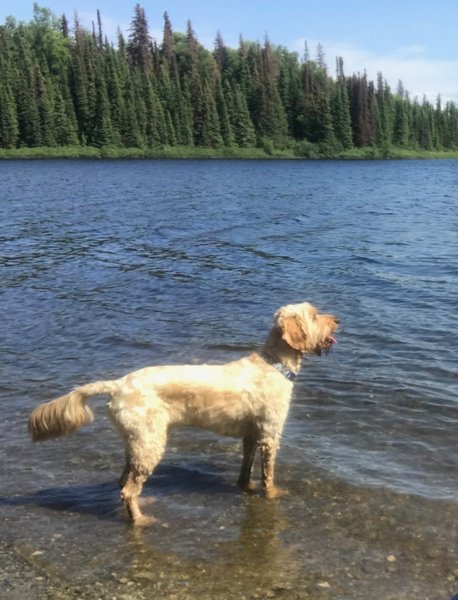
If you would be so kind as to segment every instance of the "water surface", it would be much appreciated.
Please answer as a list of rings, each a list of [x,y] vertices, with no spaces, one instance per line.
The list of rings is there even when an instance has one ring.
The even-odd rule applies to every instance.
[[[209,597],[367,598],[367,584],[378,598],[447,599],[457,587],[456,530],[458,482],[456,332],[458,281],[458,213],[456,207],[457,161],[318,162],[288,161],[0,161],[1,302],[4,324],[0,344],[1,440],[2,536],[9,550],[68,589],[98,581],[102,598],[128,592],[130,598],[151,597]],[[122,468],[122,448],[105,415],[102,401],[95,402],[96,422],[69,438],[35,446],[27,439],[24,420],[35,405],[92,379],[115,377],[149,364],[193,362],[224,362],[256,349],[266,335],[274,311],[284,303],[308,300],[342,319],[336,350],[326,359],[308,358],[297,384],[279,458],[278,481],[292,491],[290,497],[274,503],[242,496],[234,485],[240,462],[239,442],[187,429],[172,434],[166,456],[144,493],[157,498],[152,508],[163,524],[143,532],[132,532],[120,511],[115,481]]]

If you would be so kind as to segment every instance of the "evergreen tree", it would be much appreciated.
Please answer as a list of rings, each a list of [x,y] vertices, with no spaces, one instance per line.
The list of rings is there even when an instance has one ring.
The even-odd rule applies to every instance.
[[[14,78],[15,82],[13,92],[15,99],[19,132],[20,144],[29,147],[37,147],[42,144],[41,133],[40,113],[37,106],[34,81],[34,57],[23,26],[19,25],[16,29],[13,40],[14,44],[14,61],[16,74]]]
[[[123,122],[122,137],[122,142],[124,147],[136,147],[140,148],[146,145],[146,143],[142,136],[137,117],[136,104],[136,100],[133,86],[126,87],[125,96],[125,117]]]
[[[19,141],[19,129],[17,117],[16,101],[11,86],[15,82],[16,72],[13,66],[12,46],[11,31],[6,27],[0,27],[0,71],[1,75],[0,84],[0,147],[5,148],[15,148]]]
[[[266,37],[263,45],[240,39],[238,49],[225,46],[221,33],[217,33],[213,53],[200,45],[189,21],[186,33],[173,33],[168,14],[164,14],[163,40],[159,45],[151,39],[144,9],[137,3],[127,43],[119,32],[117,48],[103,39],[102,18],[99,10],[91,32],[84,30],[76,16],[72,32],[64,15],[58,19],[47,9],[35,5],[32,22],[25,24],[8,17],[0,29],[0,147],[74,145],[153,147],[168,145],[218,147],[222,145],[245,147],[259,144],[267,151],[303,140],[316,144],[318,150],[326,152],[365,146],[378,146],[388,157],[391,145],[424,149],[456,149],[458,145],[458,108],[453,102],[443,103],[439,96],[436,103],[412,101],[401,81],[394,95],[382,75],[378,74],[376,82],[369,81],[366,74],[344,75],[342,57],[337,59],[335,79],[328,74],[323,48],[319,44],[313,61],[306,46],[302,58],[284,48],[273,46]]]
[[[430,109],[430,105],[424,96],[422,106],[418,106],[417,117],[415,120],[415,129],[417,133],[417,139],[419,147],[426,150],[432,150],[433,146],[432,140],[433,138],[433,134],[431,128]]]
[[[351,125],[350,104],[345,81],[345,77],[343,69],[343,58],[337,57],[337,82],[334,88],[331,100],[331,109],[333,120],[333,127],[337,142],[345,149],[349,149],[353,146]]]
[[[230,120],[228,108],[221,81],[221,79],[215,74],[215,96],[216,108],[220,125],[222,143],[226,146],[232,146],[235,142],[234,136]]]
[[[134,17],[132,21],[127,49],[132,65],[138,67],[144,72],[149,72],[153,71],[152,41],[149,34],[148,25],[144,9],[138,4],[136,4]]]
[[[278,81],[278,90],[286,115],[288,126],[288,135],[295,137],[301,137],[300,130],[297,117],[302,113],[304,100],[303,93],[301,88],[300,73],[298,66],[298,58],[296,53],[289,53],[286,49],[282,48],[277,50],[276,55],[279,66]]]
[[[153,79],[145,74],[142,79],[143,89],[142,95],[144,99],[145,107],[145,130],[144,135],[146,142],[149,147],[158,147],[166,143],[167,139],[166,134],[166,127],[164,113],[155,88]]]
[[[377,87],[375,93],[376,106],[377,110],[376,116],[377,120],[376,125],[376,143],[383,151],[387,156],[392,140],[393,118],[392,119],[393,112],[390,89],[387,83],[383,78],[383,76],[379,71],[377,78]]]
[[[331,108],[328,96],[326,94],[322,94],[318,97],[317,106],[317,116],[318,114],[316,137],[314,141],[319,142],[323,150],[327,151],[334,150],[336,146],[336,140],[333,123]]]
[[[393,143],[398,146],[407,147],[409,143],[409,128],[407,106],[402,96],[398,95],[395,99],[394,104],[393,136]]]
[[[252,48],[248,56],[251,61],[251,71],[253,83],[253,90],[251,96],[251,112],[256,129],[259,143],[266,139],[271,139],[275,145],[281,146],[286,139],[288,129],[286,116],[277,87],[277,65],[269,41],[267,37],[262,48],[258,44]]]
[[[227,48],[224,43],[223,39],[220,32],[218,30],[215,42],[214,56],[219,68],[221,74],[224,74],[229,64],[229,53]]]
[[[316,61],[315,61],[318,67],[323,73],[327,73],[327,68],[324,49],[323,48],[321,44],[322,43],[318,43],[316,53]]]
[[[249,57],[248,53],[251,49],[245,41],[241,35],[239,41],[239,46],[237,56],[237,61],[235,71],[235,83],[239,83],[241,87],[241,90],[245,97],[247,102],[249,102],[253,85],[250,67],[249,64]]]
[[[443,142],[443,146],[447,149],[453,149],[457,148],[458,144],[458,113],[456,105],[453,102],[449,101],[446,104],[443,114],[444,125]]]
[[[113,129],[110,112],[110,104],[102,66],[102,64],[99,64],[96,73],[96,98],[94,115],[90,140],[91,145],[98,147],[110,146],[113,145],[116,138]]]
[[[19,131],[17,119],[16,109],[12,92],[7,84],[0,82],[0,147],[5,148],[13,148],[17,146],[19,135]]]
[[[436,149],[441,149],[443,146],[444,135],[445,131],[444,122],[444,117],[442,109],[442,99],[440,94],[439,94],[436,101],[435,116],[435,134],[436,132],[435,140],[435,144]]]
[[[85,145],[90,135],[91,126],[91,104],[90,100],[92,96],[90,92],[90,80],[87,72],[85,56],[86,47],[87,43],[86,34],[81,27],[77,16],[75,16],[75,42],[72,49],[69,84],[74,103],[76,120],[78,124],[78,130],[81,143]]]
[[[222,140],[219,127],[218,115],[214,98],[210,84],[205,76],[205,72],[201,71],[199,59],[199,46],[190,21],[188,21],[186,41],[186,70],[188,74],[188,80],[190,99],[192,111],[194,138],[196,145],[212,147],[218,146],[222,144]]]
[[[163,41],[161,51],[162,60],[168,71],[168,75],[171,80],[178,80],[178,71],[173,33],[171,23],[167,11],[164,14]]]
[[[58,89],[54,106],[54,133],[55,141],[58,146],[73,146],[78,144],[78,138],[75,121],[68,115],[67,103],[64,98],[60,90]]]
[[[41,70],[38,64],[35,64],[34,71],[34,86],[35,100],[39,116],[40,138],[40,144],[42,145],[51,147],[56,145],[56,141],[54,135],[54,109],[51,102],[48,87],[49,81],[49,77],[43,77]]]
[[[350,101],[350,110],[352,123],[353,137],[354,144],[359,147],[369,146],[375,144],[377,133],[377,121],[375,96],[375,89],[373,85],[368,85],[366,73],[362,76],[353,75],[348,81],[348,93]]]
[[[63,14],[61,18],[61,29],[64,39],[68,39],[69,37],[69,28],[68,21],[65,14]]]
[[[230,89],[229,83],[225,81],[225,96],[227,99],[229,118],[236,143],[240,147],[253,147],[256,143],[256,133],[252,122],[250,116],[246,99],[242,88],[239,84],[235,84],[234,89]]]

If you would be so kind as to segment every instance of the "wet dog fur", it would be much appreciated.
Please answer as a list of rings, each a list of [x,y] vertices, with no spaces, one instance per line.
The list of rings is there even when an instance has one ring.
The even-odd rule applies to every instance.
[[[320,354],[329,350],[335,340],[332,336],[339,322],[334,315],[320,314],[307,302],[281,307],[275,314],[272,328],[259,352],[222,365],[188,365],[147,367],[115,380],[100,381],[81,386],[62,397],[37,407],[30,415],[28,425],[32,440],[39,441],[67,435],[93,420],[93,414],[86,403],[91,396],[105,394],[110,396],[107,406],[109,416],[124,442],[126,463],[119,481],[122,500],[133,523],[137,525],[147,525],[155,521],[154,517],[144,515],[139,508],[139,498],[144,482],[163,457],[169,426],[195,426],[211,430],[223,435],[241,438],[243,442],[243,458],[238,483],[244,491],[254,491],[251,476],[256,450],[260,450],[262,486],[266,497],[274,498],[286,493],[274,484],[275,459],[291,399],[294,377],[299,371],[303,355],[307,353]]]

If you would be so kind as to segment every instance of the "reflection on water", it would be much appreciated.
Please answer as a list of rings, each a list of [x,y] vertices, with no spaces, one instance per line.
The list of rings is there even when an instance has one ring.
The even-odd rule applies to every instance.
[[[458,509],[456,503],[438,503],[380,491],[359,489],[335,480],[323,478],[318,471],[310,470],[308,480],[300,480],[300,470],[284,466],[292,495],[278,502],[241,494],[224,473],[205,476],[202,472],[164,466],[146,488],[146,498],[155,493],[154,511],[161,523],[148,529],[132,528],[120,511],[115,486],[107,483],[47,489],[34,494],[0,500],[1,511],[17,522],[17,530],[9,534],[8,542],[15,552],[63,587],[77,587],[84,598],[96,581],[102,598],[111,598],[113,593],[127,593],[129,598],[148,597],[256,598],[275,597],[283,593],[289,598],[366,598],[369,587],[385,600],[403,598],[449,598],[456,582],[456,524]]]
[[[196,518],[193,526],[183,527],[182,532],[183,538],[177,541],[176,552],[160,549],[163,545],[163,531],[146,532],[145,530],[129,529],[127,535],[129,547],[132,547],[134,557],[130,568],[126,570],[127,577],[134,579],[143,578],[155,581],[163,579],[163,591],[177,587],[172,583],[178,577],[182,585],[189,587],[195,586],[195,576],[199,573],[202,580],[203,594],[208,586],[223,597],[238,590],[241,594],[244,588],[264,590],[272,588],[286,589],[297,575],[298,565],[293,556],[293,550],[289,548],[281,538],[282,533],[288,525],[278,505],[273,502],[264,502],[261,498],[249,497],[240,505],[242,521],[236,527],[231,523],[224,525],[207,522],[204,527]],[[164,574],[151,573],[158,565]],[[205,548],[205,554],[196,553],[196,547]],[[225,515],[230,519],[235,515]],[[219,523],[223,522],[221,514]]]

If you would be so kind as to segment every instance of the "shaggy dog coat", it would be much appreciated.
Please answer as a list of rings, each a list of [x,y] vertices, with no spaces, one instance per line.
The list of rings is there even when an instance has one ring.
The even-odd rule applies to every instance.
[[[281,307],[274,315],[274,323],[260,352],[223,365],[191,365],[146,367],[115,380],[101,381],[80,386],[65,396],[39,406],[30,415],[28,425],[33,440],[38,441],[65,435],[92,421],[94,416],[86,403],[91,396],[105,394],[110,396],[107,406],[109,416],[124,442],[126,463],[120,479],[121,497],[130,517],[135,524],[144,525],[154,522],[154,518],[143,515],[140,509],[138,499],[145,481],[160,461],[165,449],[168,429],[173,426],[193,426],[208,429],[224,435],[243,439],[243,458],[238,484],[246,491],[252,490],[251,473],[256,450],[261,452],[262,484],[266,497],[273,498],[285,493],[274,485],[274,470],[275,458],[290,403],[294,379],[300,368],[304,353],[320,354],[330,349],[335,340],[332,336],[339,322],[333,315],[321,315],[309,302]]]

